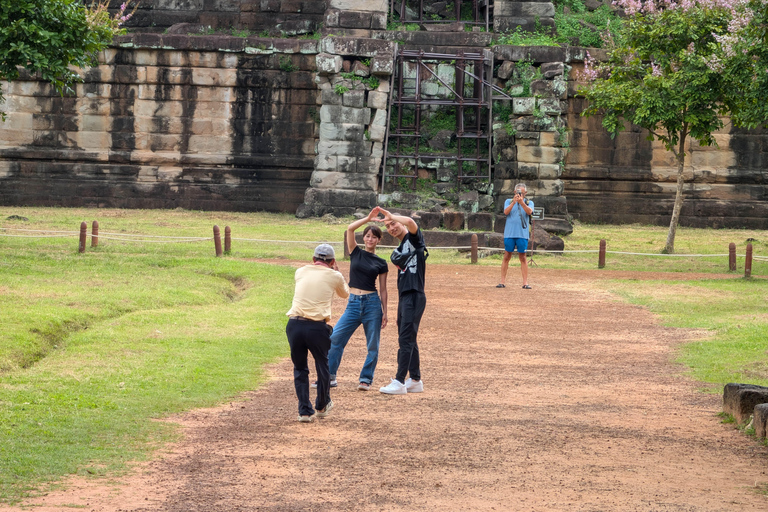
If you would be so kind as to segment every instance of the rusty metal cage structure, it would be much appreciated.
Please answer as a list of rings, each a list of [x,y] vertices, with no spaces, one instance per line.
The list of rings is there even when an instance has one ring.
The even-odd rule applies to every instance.
[[[435,9],[434,6],[440,4],[446,4],[446,2],[436,2],[432,0],[390,0],[390,11],[392,16],[399,16],[399,22],[405,24],[418,24],[422,25],[458,22],[471,26],[484,27],[486,32],[490,31],[491,23],[491,12],[493,8],[493,0],[454,0],[448,3],[445,8]],[[452,9],[446,8],[453,5]]]
[[[387,136],[385,141],[381,188],[382,194],[408,185],[415,190],[422,169],[435,169],[439,181],[455,181],[457,188],[472,181],[490,181],[492,160],[492,87],[493,54],[487,50],[461,52],[457,54],[428,53],[420,50],[404,50],[397,53],[395,72],[391,89]],[[434,144],[436,135],[446,143]]]

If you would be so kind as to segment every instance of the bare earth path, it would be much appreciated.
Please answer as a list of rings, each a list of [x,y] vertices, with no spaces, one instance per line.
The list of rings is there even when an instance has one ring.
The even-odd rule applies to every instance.
[[[519,268],[511,268],[508,288],[496,290],[498,268],[428,265],[428,305],[419,336],[425,393],[394,397],[356,390],[356,379],[364,357],[362,332],[351,339],[339,375],[339,386],[332,394],[336,406],[329,418],[308,425],[298,424],[290,361],[283,361],[272,368],[273,380],[245,399],[215,409],[195,411],[175,419],[185,426],[185,439],[117,483],[74,481],[69,488],[26,504],[39,511],[66,510],[74,506],[97,511],[504,511],[693,511],[768,510],[768,498],[759,491],[768,480],[768,450],[719,421],[720,397],[702,394],[671,360],[674,348],[693,333],[664,328],[646,310],[618,302],[589,283],[620,274],[533,269],[530,292],[519,288]],[[396,347],[396,293],[390,291],[392,325],[384,331],[375,389],[394,376]],[[335,304],[336,319],[343,309],[344,300]]]

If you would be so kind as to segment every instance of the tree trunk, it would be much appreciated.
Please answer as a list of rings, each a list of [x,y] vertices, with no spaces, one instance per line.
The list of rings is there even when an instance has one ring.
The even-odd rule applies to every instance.
[[[673,254],[675,237],[683,201],[684,176],[683,176],[685,157],[685,141],[687,137],[687,124],[684,124],[679,143],[679,149],[677,154],[678,172],[676,194],[672,215],[665,247],[662,252],[666,254]]]

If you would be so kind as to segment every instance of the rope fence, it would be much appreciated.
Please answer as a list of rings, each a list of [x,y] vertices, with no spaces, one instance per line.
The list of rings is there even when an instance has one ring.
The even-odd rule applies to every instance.
[[[324,243],[336,246],[343,245],[344,257],[348,259],[349,253],[346,241],[346,230],[342,241],[281,240],[270,239],[231,237],[231,227],[225,225],[224,243],[222,248],[220,228],[214,224],[212,237],[174,236],[106,232],[99,234],[99,221],[93,221],[91,235],[91,247],[97,247],[100,239],[125,243],[186,243],[209,242],[213,239],[216,258],[231,253],[231,241],[271,244],[293,244],[316,245]],[[606,268],[605,258],[607,254],[630,256],[683,258],[729,258],[729,270],[736,271],[736,258],[745,258],[745,277],[750,277],[752,261],[768,262],[768,256],[754,255],[751,242],[747,244],[745,254],[736,254],[734,243],[729,244],[729,253],[701,254],[668,254],[621,251],[608,251],[606,240],[601,240],[598,250],[551,250],[529,249],[526,254],[598,254],[598,268]],[[87,223],[82,221],[79,231],[47,230],[40,230],[0,227],[0,237],[27,238],[50,238],[79,237],[79,252],[85,252],[87,237]],[[506,249],[498,247],[478,246],[478,237],[473,233],[470,246],[439,246],[429,247],[429,250],[446,250],[469,251],[472,263],[477,263],[478,251],[491,252],[501,252]],[[380,248],[393,249],[397,247],[392,245],[379,245]],[[30,234],[13,234],[13,232],[20,233]]]

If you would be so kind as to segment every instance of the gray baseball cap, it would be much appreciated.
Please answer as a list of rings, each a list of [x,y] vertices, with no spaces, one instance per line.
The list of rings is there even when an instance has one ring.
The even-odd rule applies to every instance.
[[[335,259],[335,252],[332,246],[328,244],[321,244],[316,247],[314,253],[314,257],[324,260],[330,260]]]

